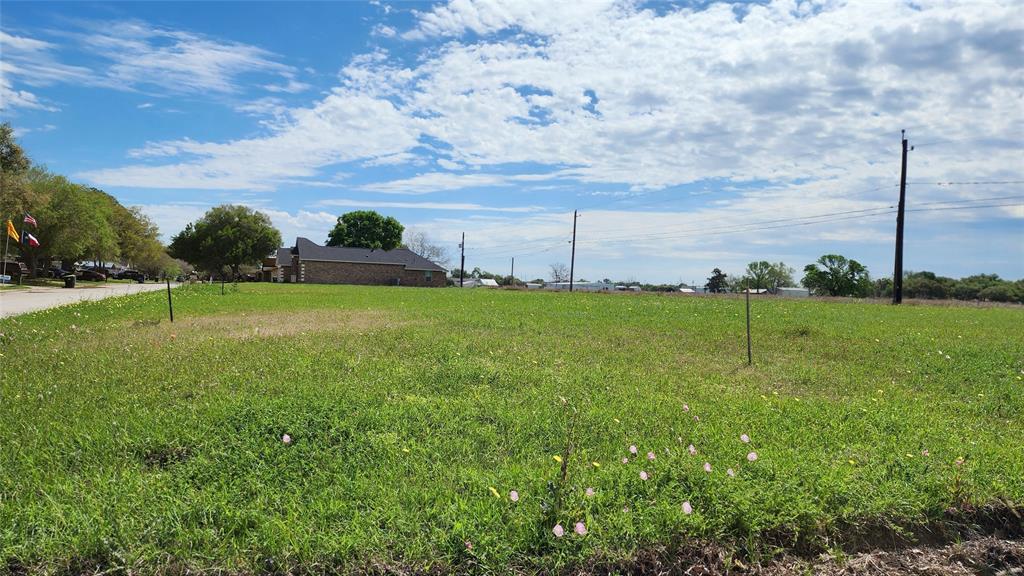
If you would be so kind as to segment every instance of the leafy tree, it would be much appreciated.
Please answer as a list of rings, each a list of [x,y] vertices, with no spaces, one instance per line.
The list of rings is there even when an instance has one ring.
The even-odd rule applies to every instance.
[[[570,274],[569,269],[564,263],[552,263],[550,266],[551,278],[553,282],[566,282],[570,280]]]
[[[776,293],[779,287],[793,284],[792,269],[781,262],[774,264],[767,261],[759,261],[748,264],[745,274],[741,279],[738,287],[742,289],[766,289],[772,293]]]
[[[849,260],[841,255],[829,254],[819,258],[816,264],[808,264],[804,269],[803,285],[818,295],[866,297],[871,291],[872,287],[867,269],[855,260]]]
[[[979,274],[963,278],[953,287],[953,297],[957,299],[966,300],[977,300],[981,298],[981,292],[987,288],[997,285],[1004,281],[995,274]]]
[[[9,122],[5,122],[0,125],[0,168],[6,174],[16,174],[23,173],[30,168],[31,162],[20,145],[15,141],[12,127]]]
[[[349,212],[339,217],[335,226],[330,232],[327,242],[327,246],[336,246],[391,250],[398,247],[401,243],[404,227],[393,217],[385,217],[375,211],[364,210]]]
[[[26,183],[34,204],[29,208],[38,222],[38,227],[28,229],[40,242],[40,246],[32,247],[22,244],[19,249],[33,276],[38,274],[39,265],[58,259],[72,263],[83,259],[96,257],[107,258],[117,256],[116,236],[110,222],[109,204],[85,187],[72,183],[62,176],[55,175],[42,168],[34,167],[26,175]]]
[[[727,275],[718,268],[714,268],[712,276],[708,278],[708,281],[705,286],[706,291],[710,293],[719,293],[726,292],[729,288],[727,279]]]
[[[255,264],[281,245],[281,234],[273,226],[268,216],[244,206],[234,205],[221,205],[211,209],[198,221],[188,224],[185,229],[173,237],[168,251],[172,257],[179,258],[209,273],[224,273],[226,268],[230,269],[233,276],[237,277],[242,266]]]
[[[405,231],[403,245],[407,248],[421,256],[443,267],[447,267],[450,262],[450,258],[446,249],[443,246],[433,243],[425,232],[410,229]]]
[[[999,302],[1012,302],[1017,300],[1015,292],[1011,283],[1005,281],[988,287],[979,292],[979,299],[986,301]]]

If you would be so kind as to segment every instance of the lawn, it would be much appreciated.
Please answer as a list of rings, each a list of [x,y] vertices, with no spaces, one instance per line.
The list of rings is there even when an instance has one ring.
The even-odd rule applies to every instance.
[[[244,284],[222,296],[220,286],[187,286],[174,290],[174,324],[166,319],[166,293],[158,292],[87,303],[0,321],[0,571],[82,572],[127,566],[142,572],[217,571],[241,573],[333,570],[544,571],[606,565],[692,542],[716,542],[750,561],[781,548],[827,549],[883,526],[890,530],[936,525],[956,514],[988,506],[1020,510],[1024,491],[1024,309],[755,299],[752,306],[754,365],[746,366],[743,300],[734,298],[403,288]]]

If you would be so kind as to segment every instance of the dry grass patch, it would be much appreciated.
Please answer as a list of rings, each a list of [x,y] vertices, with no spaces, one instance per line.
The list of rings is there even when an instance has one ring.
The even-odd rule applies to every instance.
[[[313,310],[246,312],[176,319],[173,324],[166,321],[134,323],[132,327],[137,335],[158,337],[162,340],[166,338],[166,332],[171,332],[178,338],[188,339],[194,336],[212,336],[239,339],[284,337],[321,333],[348,333],[361,334],[377,330],[395,328],[409,325],[411,321],[399,318],[395,314],[380,310],[319,309]]]

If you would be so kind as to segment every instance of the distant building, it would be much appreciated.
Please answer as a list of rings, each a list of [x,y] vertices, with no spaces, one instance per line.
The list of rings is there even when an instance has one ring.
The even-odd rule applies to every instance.
[[[280,248],[272,258],[265,259],[261,271],[261,278],[273,281],[289,283],[388,285],[443,287],[446,282],[446,269],[405,248],[389,250],[321,246],[305,238],[299,237],[292,248]]]
[[[776,292],[778,296],[797,298],[805,298],[810,296],[810,292],[809,289],[801,287],[779,287]]]
[[[586,291],[590,292],[611,291],[615,290],[615,286],[609,283],[597,282],[574,282],[571,287],[575,291]],[[564,282],[549,282],[545,283],[544,288],[554,290],[563,290],[568,291],[570,287],[570,283],[566,281]]]
[[[462,284],[462,288],[473,288],[477,287],[490,288],[496,288],[500,286],[494,279],[486,278],[464,278]]]

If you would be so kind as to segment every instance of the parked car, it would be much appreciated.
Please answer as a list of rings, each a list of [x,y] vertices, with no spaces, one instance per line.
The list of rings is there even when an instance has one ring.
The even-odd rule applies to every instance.
[[[28,275],[29,271],[26,265],[21,262],[10,260],[2,261],[2,266],[0,266],[0,274],[11,276],[13,281],[19,277]]]
[[[146,279],[146,275],[138,270],[127,269],[123,269],[113,275],[113,279],[127,279],[136,281],[140,283],[144,283]]]
[[[105,281],[107,277],[103,274],[90,269],[80,269],[75,272],[76,278],[80,280],[99,281]]]
[[[60,279],[69,274],[73,274],[74,273],[57,267],[52,267],[48,269],[47,274],[50,278]]]

